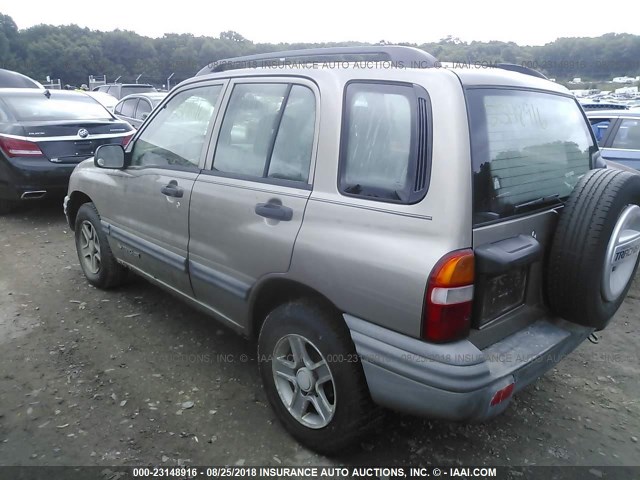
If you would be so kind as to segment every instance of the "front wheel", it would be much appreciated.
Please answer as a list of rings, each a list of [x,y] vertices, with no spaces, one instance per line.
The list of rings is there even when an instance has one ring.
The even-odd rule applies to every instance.
[[[356,443],[371,427],[377,412],[371,401],[361,365],[347,327],[333,310],[307,300],[297,300],[278,307],[269,314],[262,327],[258,342],[259,368],[268,399],[278,418],[287,430],[302,444],[320,453],[335,454]]]
[[[107,289],[122,284],[126,275],[126,271],[116,260],[109,245],[108,240],[102,229],[99,215],[93,203],[85,203],[79,208],[75,223],[75,238],[76,248],[81,267],[90,284],[100,288]]]

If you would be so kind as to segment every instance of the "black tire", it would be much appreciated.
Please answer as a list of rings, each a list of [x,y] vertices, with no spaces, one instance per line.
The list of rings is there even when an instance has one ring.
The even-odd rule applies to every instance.
[[[127,270],[117,262],[111,250],[107,237],[104,232],[101,225],[100,217],[93,203],[85,203],[79,208],[75,222],[75,238],[76,248],[81,267],[89,283],[101,289],[109,289],[120,285],[125,281],[127,274]],[[83,237],[82,229],[85,222],[90,224],[97,235],[99,243],[100,262],[96,272],[91,271],[89,266],[83,257],[82,251]]]
[[[640,205],[640,175],[609,169],[597,169],[589,172],[579,181],[561,213],[551,248],[547,268],[546,291],[549,304],[554,313],[572,322],[600,330],[604,329],[622,303],[634,278],[639,263],[636,258],[633,272],[624,289],[615,298],[607,299],[603,293],[607,248],[615,227],[624,210],[630,205]]]
[[[335,310],[307,299],[301,299],[284,304],[273,310],[267,317],[261,329],[258,342],[258,360],[260,373],[268,399],[278,418],[288,432],[303,445],[321,454],[332,455],[350,450],[371,428],[375,427],[376,421],[381,418],[380,411],[372,402],[364,376],[362,366],[355,352],[355,348],[348,329]],[[291,414],[280,397],[272,371],[274,351],[279,341],[287,335],[300,335],[311,341],[327,361],[332,376],[335,389],[335,409],[330,421],[321,428],[310,428],[304,425]]]

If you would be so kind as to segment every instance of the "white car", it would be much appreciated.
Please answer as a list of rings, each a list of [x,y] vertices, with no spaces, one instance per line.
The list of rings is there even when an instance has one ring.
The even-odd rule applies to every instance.
[[[87,92],[83,92],[87,95],[93,97],[97,101],[103,105],[109,112],[113,113],[115,107],[119,100],[115,97],[106,93],[97,91],[89,91]]]

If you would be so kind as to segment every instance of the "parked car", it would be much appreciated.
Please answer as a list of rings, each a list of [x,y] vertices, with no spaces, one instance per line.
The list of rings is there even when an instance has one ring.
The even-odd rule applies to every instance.
[[[167,95],[167,93],[157,92],[134,94],[124,97],[115,107],[114,112],[117,117],[130,123],[136,129],[140,127],[144,120],[149,116],[151,112]]]
[[[113,96],[103,92],[97,91],[86,91],[85,94],[93,98],[106,108],[109,112],[113,113],[116,106],[119,100]]]
[[[113,96],[119,100],[130,94],[155,92],[157,91],[151,84],[107,84],[109,85],[104,85],[94,88],[94,91],[106,93]]]
[[[607,101],[599,100],[585,99],[581,99],[580,103],[582,107],[585,111],[604,110],[628,110],[629,106],[623,103],[619,103]]]
[[[588,112],[587,114],[601,151],[602,157],[606,160],[615,162],[635,169],[640,170],[640,112],[611,110]]]
[[[69,177],[77,164],[87,158],[92,157],[97,146],[110,143],[126,145],[132,136],[132,128],[126,123],[115,118],[99,103],[82,93],[57,90],[21,89],[0,89],[0,213],[6,213],[23,201],[53,196],[63,197],[67,189]]]
[[[84,274],[91,284],[104,289],[121,284],[127,270],[134,271],[239,332],[257,339],[258,365],[269,402],[285,428],[302,443],[322,453],[336,453],[363,437],[379,415],[379,406],[431,417],[465,421],[487,419],[504,411],[514,395],[545,372],[597,330],[604,329],[624,299],[637,268],[640,245],[640,176],[597,166],[597,143],[581,108],[567,89],[538,76],[497,69],[442,69],[429,53],[406,47],[378,46],[307,50],[256,55],[215,63],[173,89],[137,132],[129,147],[103,145],[73,172],[64,206]],[[364,55],[381,57],[380,68],[305,68],[299,61],[360,58]],[[382,68],[393,64],[425,68]],[[259,68],[282,64],[288,69]],[[596,229],[589,219],[600,219]]]
[[[4,69],[0,69],[0,88],[34,88],[43,89],[43,86],[38,82],[23,74],[13,71]]]

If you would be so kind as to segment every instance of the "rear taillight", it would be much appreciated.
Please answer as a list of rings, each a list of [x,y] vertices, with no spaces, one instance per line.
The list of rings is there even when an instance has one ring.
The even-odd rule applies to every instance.
[[[41,157],[45,155],[43,153],[35,142],[12,138],[4,135],[0,135],[0,146],[7,155],[9,157]]]
[[[132,133],[123,137],[122,138],[122,145],[126,150],[126,148],[130,142],[134,134]]]
[[[427,285],[423,320],[423,338],[429,341],[442,343],[459,339],[467,336],[469,332],[472,310],[475,272],[474,263],[474,252],[470,249],[451,252],[440,259],[432,271]]]

